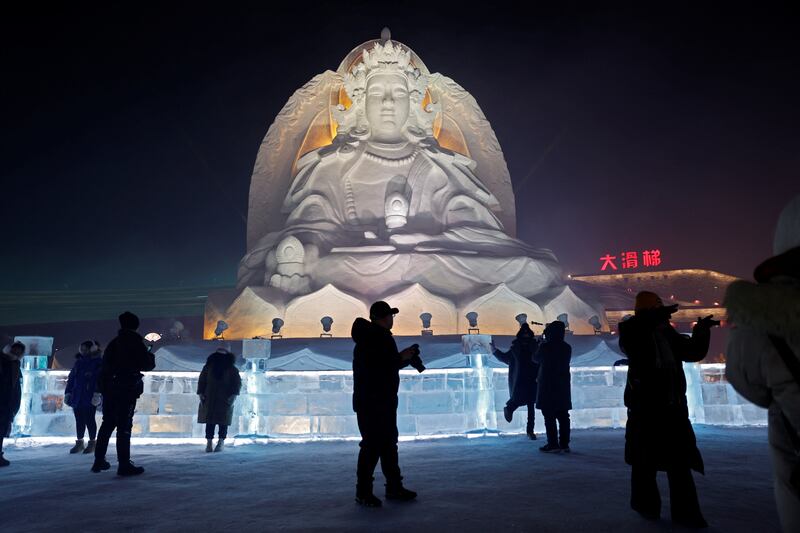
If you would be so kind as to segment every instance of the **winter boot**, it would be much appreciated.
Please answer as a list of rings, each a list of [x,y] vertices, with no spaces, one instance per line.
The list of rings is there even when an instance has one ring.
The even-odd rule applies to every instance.
[[[382,507],[382,501],[373,494],[373,484],[374,478],[370,478],[369,481],[365,481],[357,484],[356,489],[356,495],[355,500],[359,505],[367,507]]]
[[[5,467],[10,465],[10,462],[6,459],[4,457],[3,452],[0,452],[0,467]]]
[[[85,454],[90,454],[94,453],[95,448],[96,444],[96,440],[92,439],[90,439],[87,445],[85,450],[82,452]]]
[[[386,499],[388,500],[411,501],[417,497],[417,493],[405,488],[401,483],[396,485],[387,485],[385,495]]]
[[[360,505],[367,507],[382,507],[382,501],[373,494],[372,491],[362,492],[357,490],[355,501]]]
[[[224,448],[224,439],[219,439],[217,444],[215,448],[214,447],[214,452],[222,452]]]
[[[143,467],[135,466],[134,463],[130,461],[126,463],[121,463],[118,467],[117,475],[125,477],[131,476],[135,476],[143,474],[145,470]]]
[[[91,468],[91,472],[96,473],[110,469],[111,466],[110,463],[105,460],[99,460],[95,459],[93,466]]]
[[[78,439],[80,440],[76,440],[76,442],[74,446],[70,449],[69,453],[72,454],[77,454],[83,452],[85,448],[83,439]]]
[[[507,404],[503,409],[504,418],[506,422],[511,423],[513,419],[513,412]]]
[[[531,440],[537,440],[537,437],[533,429],[530,429],[526,431],[528,438]]]
[[[540,446],[540,451],[544,452],[545,453],[559,453],[561,452],[561,448],[557,445],[549,444],[547,444],[541,447]]]
[[[209,453],[213,452],[213,439],[207,439],[207,444],[205,450],[205,452]]]
[[[562,453],[570,453],[571,451],[569,445],[564,445],[559,447]]]

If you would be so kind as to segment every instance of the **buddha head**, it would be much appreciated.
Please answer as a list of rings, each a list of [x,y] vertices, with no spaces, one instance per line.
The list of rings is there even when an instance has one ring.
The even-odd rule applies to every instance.
[[[422,130],[417,125],[417,117],[422,111],[421,104],[427,85],[427,78],[411,64],[411,52],[389,40],[382,44],[377,42],[371,50],[363,50],[361,60],[344,79],[344,86],[353,105],[346,111],[340,109],[337,119],[342,126],[352,125],[351,133],[384,143],[398,143],[407,140],[410,129],[418,136]],[[355,123],[350,122],[351,117]]]
[[[403,129],[409,117],[409,95],[407,78],[399,74],[387,72],[375,74],[367,80],[365,95],[365,116],[370,132],[370,138],[379,142],[392,143],[404,140]]]

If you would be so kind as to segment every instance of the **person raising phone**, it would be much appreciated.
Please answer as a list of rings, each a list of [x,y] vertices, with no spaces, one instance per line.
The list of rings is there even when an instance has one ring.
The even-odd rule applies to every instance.
[[[619,346],[629,359],[627,382],[623,399],[628,409],[626,431],[625,460],[631,467],[631,507],[647,519],[659,519],[661,501],[656,481],[657,471],[666,471],[669,483],[672,522],[694,528],[707,527],[706,522],[701,512],[691,469],[704,474],[704,466],[689,417],[686,393],[687,387],[682,362],[698,362],[706,356],[710,341],[710,328],[720,324],[710,316],[698,319],[691,337],[678,333],[670,323],[671,315],[676,312],[678,305],[665,306],[657,294],[645,290],[637,294],[635,302],[635,315],[619,324]]]

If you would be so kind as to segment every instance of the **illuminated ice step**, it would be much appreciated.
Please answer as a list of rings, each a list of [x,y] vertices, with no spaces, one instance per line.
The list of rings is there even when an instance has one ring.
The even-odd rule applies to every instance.
[[[230,434],[281,437],[349,437],[359,435],[352,407],[352,373],[348,371],[302,371],[292,372],[243,373],[242,395],[237,399]],[[525,408],[518,409],[511,424],[503,420],[502,409],[508,397],[508,369],[489,369],[482,379],[474,368],[430,370],[420,375],[414,370],[402,370],[398,410],[398,425],[401,435],[412,436],[465,433],[485,429],[512,432],[524,432],[526,416]],[[197,405],[196,389],[199,372],[152,372],[145,375],[145,393],[138,399],[133,435],[145,437],[201,437],[205,428],[196,423]],[[766,412],[741,398],[724,379],[724,364],[686,365],[690,411],[693,421],[700,423],[730,425],[766,425]],[[577,428],[602,427],[623,427],[627,418],[623,395],[627,371],[625,367],[603,367],[572,368],[572,425]],[[71,436],[74,430],[74,419],[70,408],[62,402],[68,373],[64,371],[25,370],[23,404],[15,423],[15,433],[37,436]],[[541,414],[537,412],[537,429],[543,429]],[[486,409],[495,416],[486,416]]]

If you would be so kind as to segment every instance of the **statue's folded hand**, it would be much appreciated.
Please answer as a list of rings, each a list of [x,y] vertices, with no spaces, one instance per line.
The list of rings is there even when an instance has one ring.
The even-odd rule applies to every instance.
[[[269,284],[271,286],[279,289],[289,294],[304,294],[310,292],[310,279],[308,276],[299,274],[286,275],[275,273],[270,277]]]
[[[400,249],[405,249],[414,248],[421,245],[431,244],[442,241],[431,235],[423,233],[400,233],[391,235],[389,238],[390,243]]]

